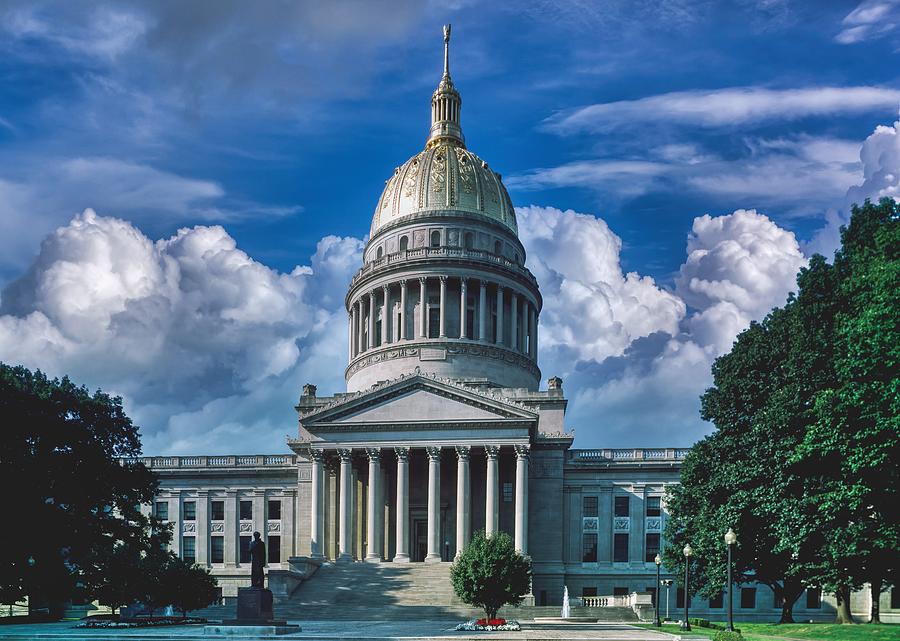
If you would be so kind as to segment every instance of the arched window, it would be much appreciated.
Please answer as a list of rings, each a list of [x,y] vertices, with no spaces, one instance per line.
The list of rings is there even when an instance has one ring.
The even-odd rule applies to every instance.
[[[464,237],[464,247],[467,249],[473,249],[474,245],[474,234],[471,232],[467,232]]]
[[[498,255],[502,255],[502,245],[501,241],[497,240],[494,244],[494,253]]]
[[[408,247],[409,240],[407,236],[402,236],[400,240],[400,251],[405,251],[409,248]]]
[[[441,243],[441,236],[440,231],[436,230],[431,232],[430,241],[430,247],[439,247]]]
[[[376,259],[381,259],[383,255],[383,249],[380,245],[377,250],[376,257]]]

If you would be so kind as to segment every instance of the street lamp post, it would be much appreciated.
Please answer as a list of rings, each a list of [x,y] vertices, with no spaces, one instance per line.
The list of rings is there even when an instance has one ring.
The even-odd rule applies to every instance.
[[[684,593],[684,618],[680,627],[683,631],[690,631],[691,627],[689,621],[689,604],[690,600],[689,583],[689,568],[690,558],[693,552],[693,550],[688,542],[683,549],[683,554],[685,558],[685,570]]]
[[[655,627],[661,627],[659,602],[660,600],[660,569],[662,560],[659,554],[656,554],[654,561],[656,565],[656,587],[654,595],[655,607]]]
[[[669,592],[670,588],[673,583],[673,579],[662,580],[662,584],[666,586],[666,619],[670,621],[670,612],[669,608],[670,604],[670,599]]]
[[[732,581],[732,547],[737,541],[737,536],[730,526],[724,537],[727,549],[727,572],[728,594],[728,618],[726,630],[734,631],[733,620],[733,604]]]

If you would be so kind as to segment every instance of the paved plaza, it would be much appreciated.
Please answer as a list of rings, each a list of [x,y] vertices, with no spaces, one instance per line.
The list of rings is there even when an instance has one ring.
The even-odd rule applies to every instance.
[[[202,626],[178,626],[124,630],[78,629],[75,621],[47,624],[0,626],[0,639],[25,639],[70,640],[97,639],[107,641],[114,639],[126,639],[130,641],[174,639],[180,640],[228,638],[251,639],[276,639],[344,640],[348,639],[373,640],[401,639],[410,641],[422,639],[451,639],[455,641],[471,639],[499,641],[504,640],[570,640],[588,639],[608,641],[666,641],[679,638],[675,635],[650,631],[619,623],[578,624],[572,623],[524,623],[522,632],[457,632],[453,629],[459,621],[416,621],[394,622],[352,621],[297,621],[302,627],[302,632],[290,635],[270,636],[246,635],[236,636],[206,635]]]

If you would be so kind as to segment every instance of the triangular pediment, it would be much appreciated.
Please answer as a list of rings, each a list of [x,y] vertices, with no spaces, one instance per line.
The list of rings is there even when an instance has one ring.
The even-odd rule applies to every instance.
[[[302,422],[307,429],[329,426],[344,428],[357,424],[361,426],[370,425],[452,424],[531,421],[537,419],[537,414],[529,408],[494,395],[467,388],[452,382],[424,376],[412,376],[383,383],[370,390],[357,394],[303,417]]]

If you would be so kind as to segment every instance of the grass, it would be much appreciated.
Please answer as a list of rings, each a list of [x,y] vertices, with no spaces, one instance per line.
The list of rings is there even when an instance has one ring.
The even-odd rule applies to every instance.
[[[843,625],[824,623],[784,624],[735,622],[735,626],[741,630],[742,635],[746,641],[793,641],[797,640],[810,641],[900,641],[900,625],[890,624],[873,625],[865,624]],[[690,634],[697,636],[705,636],[712,639],[717,631],[693,625]],[[661,631],[674,634],[682,634],[677,625],[664,625]],[[652,625],[638,624],[641,628],[655,629]]]

